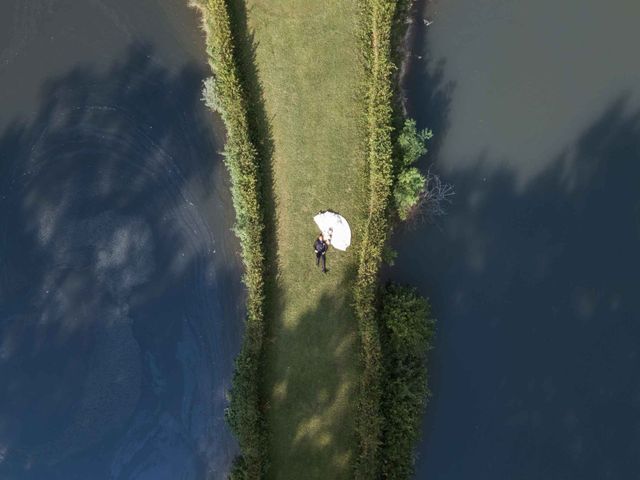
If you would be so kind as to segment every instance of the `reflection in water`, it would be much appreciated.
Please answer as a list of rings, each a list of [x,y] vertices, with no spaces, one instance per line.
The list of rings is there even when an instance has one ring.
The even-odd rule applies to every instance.
[[[437,225],[423,225],[395,237],[399,256],[390,274],[396,280],[416,284],[431,300],[440,323],[431,365],[433,398],[428,408],[416,478],[487,479],[633,478],[640,469],[636,420],[640,412],[640,388],[636,380],[640,371],[640,301],[636,292],[640,267],[640,90],[640,66],[633,51],[640,40],[633,22],[640,8],[635,2],[513,2],[452,0],[432,3],[428,14],[434,23],[427,28],[420,21],[416,41],[422,58],[414,57],[407,79],[410,113],[418,118],[420,125],[433,128],[437,140],[431,148],[432,157],[445,180],[455,185],[457,194],[449,215]]]
[[[233,358],[237,350],[241,292],[235,242],[229,231],[231,218],[219,160],[212,140],[211,119],[200,102],[200,84],[207,71],[199,64],[181,61],[181,68],[166,69],[161,62],[162,54],[141,43],[122,52],[122,59],[106,68],[79,67],[45,82],[37,111],[8,120],[0,132],[0,439],[0,477],[4,479],[159,479],[223,477],[236,448],[223,418]]]

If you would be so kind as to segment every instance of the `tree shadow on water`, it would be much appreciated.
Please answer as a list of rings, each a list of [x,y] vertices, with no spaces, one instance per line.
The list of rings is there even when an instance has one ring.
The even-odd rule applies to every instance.
[[[416,283],[432,299],[439,324],[432,369],[433,398],[428,411],[418,475],[488,478],[626,478],[638,471],[638,438],[629,420],[639,415],[637,383],[628,381],[640,373],[637,360],[640,337],[640,305],[636,291],[640,256],[640,115],[624,95],[615,100],[552,163],[549,169],[522,186],[509,168],[486,169],[499,162],[489,162],[480,154],[474,167],[453,171],[446,180],[456,184],[457,200],[439,232],[429,228],[407,233],[397,240],[398,250],[415,254],[400,254],[393,276]]]
[[[230,235],[229,203],[222,191],[221,164],[208,115],[200,103],[201,82],[207,72],[191,63],[174,75],[154,61],[151,47],[136,44],[106,72],[80,67],[44,85],[38,112],[28,125],[17,120],[0,133],[0,410],[0,475],[4,478],[201,478],[205,471],[224,472],[236,448],[223,421],[224,395],[239,342],[235,321],[242,314],[234,299],[242,298],[236,242]]]
[[[446,58],[436,58],[429,45],[429,29],[424,23],[424,16],[429,0],[418,0],[412,6],[409,12],[410,23],[407,39],[407,58],[400,84],[401,94],[409,117],[416,119],[419,128],[427,128],[433,130],[434,136],[428,145],[428,158],[437,158],[441,145],[445,138],[449,125],[451,102],[456,86],[454,81],[445,78]]]

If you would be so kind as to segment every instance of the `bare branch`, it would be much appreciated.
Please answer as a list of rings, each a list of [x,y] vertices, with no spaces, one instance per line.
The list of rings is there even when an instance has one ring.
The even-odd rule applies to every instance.
[[[429,169],[426,175],[425,188],[416,207],[416,214],[430,222],[434,221],[438,217],[443,216],[447,214],[447,208],[452,202],[455,193],[453,185],[443,182],[440,177]]]

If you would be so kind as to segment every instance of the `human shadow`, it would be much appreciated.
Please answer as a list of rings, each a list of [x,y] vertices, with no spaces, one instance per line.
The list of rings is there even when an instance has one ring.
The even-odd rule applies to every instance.
[[[237,242],[229,232],[233,221],[211,119],[200,101],[200,85],[206,73],[200,65],[188,64],[174,74],[155,61],[152,47],[134,44],[118,62],[105,71],[82,67],[47,82],[42,91],[39,108],[32,122],[15,121],[0,133],[0,386],[0,476],[5,479],[129,478],[147,475],[202,478],[207,471],[223,475],[237,448],[222,418],[234,357],[238,350],[242,292]]]

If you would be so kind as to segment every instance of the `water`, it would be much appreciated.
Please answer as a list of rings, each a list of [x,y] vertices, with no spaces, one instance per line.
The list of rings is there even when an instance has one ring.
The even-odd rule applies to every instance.
[[[103,1],[11,0],[0,6],[0,307],[0,479],[186,479],[223,478],[237,448],[222,418],[234,357],[239,347],[243,299],[237,255],[238,245],[231,232],[233,217],[220,155],[222,139],[200,100],[200,87],[207,70],[197,15],[182,0]]]
[[[438,321],[438,338],[430,360],[433,396],[424,422],[416,479],[599,479],[637,478],[640,473],[640,295],[640,56],[639,3],[628,0],[610,1],[443,0],[432,2],[422,14],[434,22],[427,27],[419,17],[414,54],[405,84],[411,114],[436,133],[431,156],[435,170],[456,187],[457,195],[448,216],[434,224],[402,229],[394,239],[400,254],[390,276],[415,285],[431,298]]]

